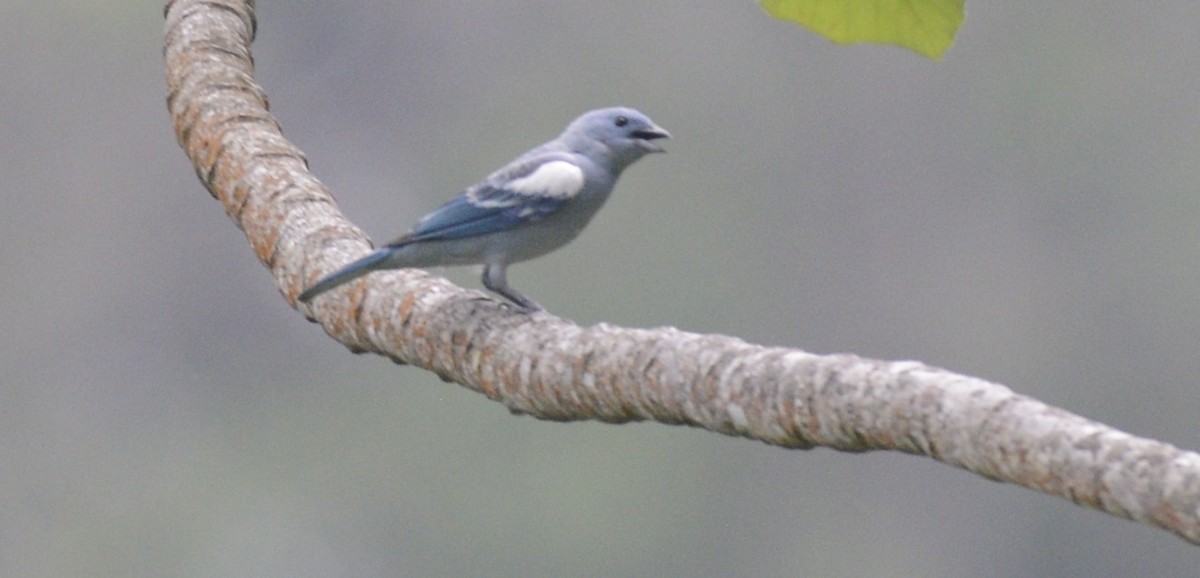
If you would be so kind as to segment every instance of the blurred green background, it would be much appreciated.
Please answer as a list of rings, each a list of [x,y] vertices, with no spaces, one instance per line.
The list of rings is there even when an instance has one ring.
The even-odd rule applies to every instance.
[[[285,130],[354,221],[380,241],[404,232],[416,218],[592,107],[635,105],[674,133],[669,152],[635,165],[587,233],[562,251],[510,271],[511,281],[556,313],[578,321],[727,333],[763,344],[927,362],[1007,384],[1016,390],[1139,435],[1200,449],[1200,363],[1200,111],[1200,5],[1057,2],[972,3],[957,45],[940,65],[893,47],[842,47],[768,17],[750,0],[561,2],[317,1],[259,2],[258,75]],[[3,576],[1183,576],[1197,571],[1197,549],[1166,533],[911,456],[789,451],[685,428],[656,425],[554,424],[512,415],[478,394],[376,357],[351,355],[288,307],[238,231],[199,184],[169,128],[161,61],[162,3],[14,1],[0,8],[0,541]],[[478,289],[475,270],[451,269],[450,278]]]

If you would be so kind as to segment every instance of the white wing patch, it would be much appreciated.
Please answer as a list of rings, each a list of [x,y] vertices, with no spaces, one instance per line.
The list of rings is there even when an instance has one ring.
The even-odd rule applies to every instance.
[[[565,161],[552,161],[542,165],[527,176],[509,182],[502,188],[522,194],[560,199],[573,197],[582,190],[584,183],[584,177],[582,169],[575,165]]]

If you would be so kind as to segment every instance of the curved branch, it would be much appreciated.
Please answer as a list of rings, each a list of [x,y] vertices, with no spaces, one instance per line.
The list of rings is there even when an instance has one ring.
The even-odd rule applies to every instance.
[[[992,479],[1021,485],[1123,517],[1160,526],[1191,542],[1200,543],[1200,455],[1152,440],[1139,438],[1017,394],[1002,386],[910,361],[890,362],[753,345],[732,337],[686,333],[669,327],[642,331],[603,324],[585,328],[547,314],[519,315],[493,300],[415,269],[371,275],[304,311],[353,352],[372,351],[426,369],[483,394],[516,412],[550,420],[654,421],[683,424],[791,448],[828,447],[843,451],[891,450],[927,456]],[[253,81],[249,45],[256,31],[252,0],[176,0],[167,4],[165,54],[169,109],[177,136],[205,185],[244,233],[292,306],[302,287],[370,249],[366,236],[339,213],[328,190],[308,172],[303,154],[282,136],[262,89]]]

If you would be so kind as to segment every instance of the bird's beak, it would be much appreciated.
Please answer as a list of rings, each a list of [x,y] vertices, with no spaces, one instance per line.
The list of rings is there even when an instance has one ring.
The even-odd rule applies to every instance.
[[[659,139],[666,139],[671,137],[670,133],[657,125],[653,125],[647,128],[639,130],[633,133],[633,136],[638,139],[641,147],[648,152],[665,152],[661,145],[652,141]]]

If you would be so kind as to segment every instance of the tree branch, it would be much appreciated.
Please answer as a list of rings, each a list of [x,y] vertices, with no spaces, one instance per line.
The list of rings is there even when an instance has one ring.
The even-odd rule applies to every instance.
[[[994,480],[1021,485],[1123,517],[1160,526],[1193,543],[1200,543],[1200,455],[1152,440],[1139,438],[1017,394],[1000,385],[911,361],[887,362],[847,355],[816,355],[799,350],[756,346],[732,337],[688,333],[671,328],[627,329],[605,324],[584,328],[548,314],[529,316],[513,312],[496,301],[415,269],[372,275],[320,300],[304,312],[352,352],[373,352],[426,369],[483,394],[514,411],[547,420],[656,421],[667,424],[683,424],[790,448],[826,447],[851,452],[883,449],[925,455]],[[308,172],[304,154],[283,137],[262,89],[254,82],[250,46],[256,27],[252,0],[174,0],[166,6],[165,55],[169,108],[177,136],[207,188],[241,229],[293,308],[301,288],[371,249],[367,237],[339,213],[328,190]]]

